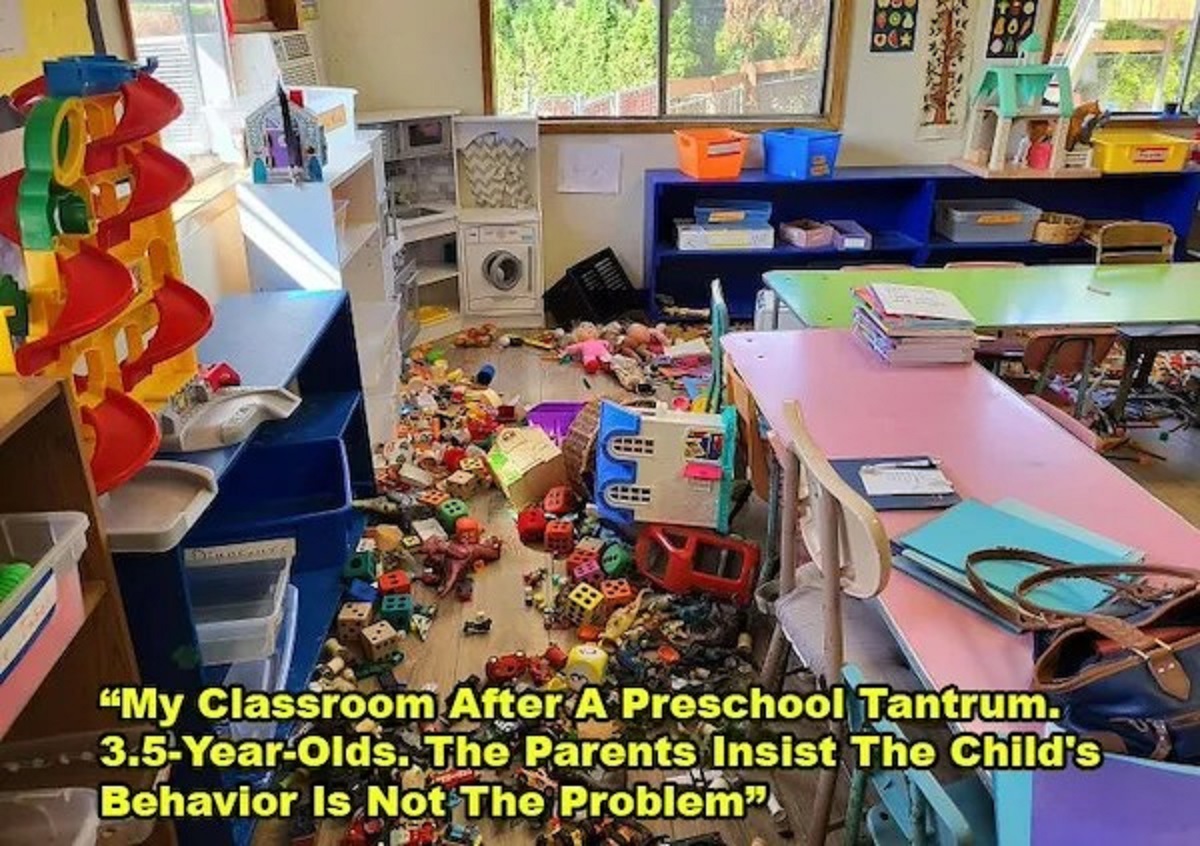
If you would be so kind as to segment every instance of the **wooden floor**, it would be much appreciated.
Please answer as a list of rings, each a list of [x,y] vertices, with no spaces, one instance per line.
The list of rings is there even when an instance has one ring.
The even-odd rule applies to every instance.
[[[464,605],[452,599],[443,600],[427,643],[410,638],[406,646],[405,674],[410,688],[434,681],[444,693],[469,674],[482,674],[487,656],[520,649],[530,654],[542,651],[549,642],[538,613],[523,606],[522,572],[546,564],[546,555],[522,546],[515,536],[514,513],[498,493],[479,496],[471,503],[473,515],[505,541],[504,557],[477,576],[474,602]],[[570,401],[602,396],[625,396],[608,376],[583,377],[582,369],[545,359],[533,349],[483,350],[457,350],[448,346],[449,364],[473,374],[486,361],[497,367],[493,387],[506,398],[530,406],[543,401]],[[1142,465],[1122,462],[1118,464],[1191,521],[1200,525],[1200,487],[1195,481],[1200,471],[1200,436],[1195,432],[1180,432],[1162,444],[1152,432],[1139,435],[1152,449],[1170,455],[1170,461]],[[770,844],[781,844],[765,811],[757,809],[746,822],[730,823],[699,822],[652,825],[659,831],[682,837],[718,830],[730,846],[748,846],[756,835]],[[815,776],[790,773],[773,777],[776,793],[787,809],[797,834],[795,842],[802,842]],[[488,846],[533,843],[534,831],[522,825],[498,828],[482,826]],[[490,636],[462,637],[462,622],[482,610],[495,621]],[[753,500],[737,528],[747,535],[760,534],[766,506]],[[284,842],[268,835],[272,826],[260,825],[260,843]],[[817,735],[821,727],[801,726],[798,733]],[[338,836],[330,830],[321,842],[336,845]],[[557,637],[571,641],[571,634],[558,632]]]

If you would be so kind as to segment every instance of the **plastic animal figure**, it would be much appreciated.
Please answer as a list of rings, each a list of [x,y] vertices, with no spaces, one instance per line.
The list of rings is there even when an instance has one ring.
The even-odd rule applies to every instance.
[[[454,590],[468,568],[476,561],[492,562],[500,559],[502,546],[499,539],[489,536],[474,544],[453,542],[442,538],[430,538],[423,546],[426,566],[434,571],[439,580],[438,596],[444,597]]]

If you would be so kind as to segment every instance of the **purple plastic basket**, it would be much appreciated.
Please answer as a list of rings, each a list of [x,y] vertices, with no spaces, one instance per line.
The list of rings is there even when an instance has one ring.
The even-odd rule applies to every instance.
[[[539,404],[530,409],[527,415],[527,422],[540,428],[548,434],[555,443],[560,445],[567,435],[573,422],[585,405],[585,403],[553,402]]]

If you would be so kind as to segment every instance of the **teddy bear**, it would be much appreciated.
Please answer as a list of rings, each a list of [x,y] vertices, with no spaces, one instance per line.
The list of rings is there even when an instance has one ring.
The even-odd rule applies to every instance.
[[[631,323],[627,329],[618,347],[620,353],[645,361],[650,360],[661,354],[669,344],[669,340],[663,330],[658,327],[652,328],[640,323]]]

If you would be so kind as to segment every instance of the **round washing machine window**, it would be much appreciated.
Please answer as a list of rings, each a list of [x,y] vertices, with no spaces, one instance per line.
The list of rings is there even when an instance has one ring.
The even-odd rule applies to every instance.
[[[507,292],[515,288],[522,280],[524,273],[523,262],[511,252],[504,250],[498,250],[491,253],[483,260],[483,276],[491,286],[501,291]]]

